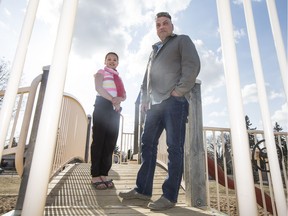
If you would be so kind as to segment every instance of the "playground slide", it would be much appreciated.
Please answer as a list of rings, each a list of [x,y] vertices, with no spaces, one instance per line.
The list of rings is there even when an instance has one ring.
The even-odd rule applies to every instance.
[[[215,170],[214,160],[213,159],[208,157],[207,161],[208,163],[208,171],[209,175],[215,179],[216,179]],[[223,169],[218,165],[217,164],[218,176],[218,183],[224,186],[225,186],[225,177]],[[256,199],[258,204],[262,207],[264,207],[263,201],[262,199],[261,190],[257,187],[255,187]],[[265,201],[267,210],[268,211],[273,214],[271,199],[269,195],[265,193],[264,192],[265,197]],[[227,182],[229,190],[230,189],[235,189],[234,182],[232,178],[227,177]]]

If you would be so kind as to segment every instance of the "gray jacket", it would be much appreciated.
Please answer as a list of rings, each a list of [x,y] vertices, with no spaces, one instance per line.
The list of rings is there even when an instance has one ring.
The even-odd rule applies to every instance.
[[[159,42],[153,45],[153,50],[150,56],[146,70],[145,76],[141,88],[142,96],[141,98],[143,103],[151,102],[151,97],[153,97],[153,101],[160,103],[164,100],[170,97],[171,92],[174,90],[180,95],[185,96],[188,100],[190,91],[194,85],[197,77],[200,71],[200,60],[194,44],[188,35],[179,35],[173,34],[165,40],[161,49],[157,53],[157,45]]]

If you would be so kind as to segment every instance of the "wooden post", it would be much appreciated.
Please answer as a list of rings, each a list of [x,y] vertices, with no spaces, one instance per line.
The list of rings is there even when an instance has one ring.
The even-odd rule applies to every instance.
[[[190,103],[189,110],[189,115],[188,124],[186,129],[187,133],[186,134],[185,148],[184,171],[185,187],[186,195],[186,204],[189,206],[198,207],[202,207],[207,206],[206,192],[205,169],[205,152],[203,144],[203,131],[202,114],[201,91],[201,81],[197,80],[195,85],[191,91]]]

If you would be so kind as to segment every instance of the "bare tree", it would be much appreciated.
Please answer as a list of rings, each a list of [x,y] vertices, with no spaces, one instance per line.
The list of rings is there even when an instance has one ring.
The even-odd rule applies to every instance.
[[[0,58],[0,91],[4,90],[5,88],[6,90],[9,75],[10,63],[2,58],[1,60]],[[3,99],[3,96],[0,96],[0,107],[1,107]]]
[[[277,151],[279,159],[280,161],[281,159],[281,157],[284,157],[284,162],[286,170],[287,172],[287,152],[288,154],[287,145],[287,140],[285,135],[280,136],[276,136],[275,134],[275,143],[277,147],[278,145]],[[276,121],[274,127],[274,132],[282,132],[283,130],[283,129]],[[280,168],[283,169],[281,161],[280,164]]]

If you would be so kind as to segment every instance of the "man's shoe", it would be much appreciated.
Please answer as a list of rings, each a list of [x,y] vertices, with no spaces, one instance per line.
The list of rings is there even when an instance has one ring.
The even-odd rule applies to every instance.
[[[152,210],[157,211],[166,210],[172,208],[177,204],[170,201],[163,196],[162,195],[159,199],[154,202],[150,202],[147,207],[151,209]]]
[[[127,192],[120,192],[119,195],[121,198],[129,200],[130,199],[136,199],[145,200],[149,200],[152,198],[149,196],[138,193],[135,189],[133,189]]]

